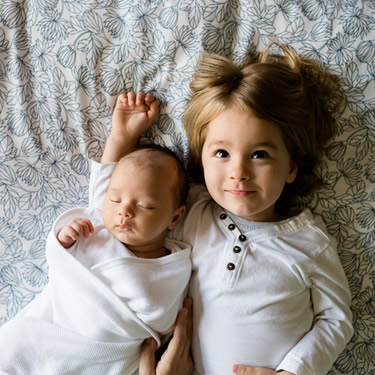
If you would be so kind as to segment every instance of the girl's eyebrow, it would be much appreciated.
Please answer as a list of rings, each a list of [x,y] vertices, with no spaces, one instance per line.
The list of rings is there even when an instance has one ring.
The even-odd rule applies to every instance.
[[[210,147],[212,145],[218,145],[225,144],[225,141],[218,139],[215,140],[215,139],[209,142]]]
[[[275,143],[271,142],[267,141],[269,142],[262,142],[252,145],[252,147],[257,148],[263,148],[261,147],[269,148],[277,150],[278,148],[278,147]]]
[[[257,149],[262,148],[268,148],[276,150],[278,149],[278,147],[274,142],[270,141],[264,141],[266,142],[262,142],[251,144],[251,148]],[[212,142],[209,142],[208,147],[220,146],[225,145],[223,146],[228,146],[228,143],[224,140],[212,140]]]

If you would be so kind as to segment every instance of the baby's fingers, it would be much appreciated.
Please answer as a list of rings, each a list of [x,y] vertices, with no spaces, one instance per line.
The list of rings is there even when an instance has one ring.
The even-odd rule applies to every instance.
[[[128,92],[127,95],[127,100],[130,107],[134,107],[136,104],[136,93],[132,92]]]
[[[149,106],[155,101],[156,101],[156,100],[153,94],[149,93],[148,92],[145,96],[145,100],[144,98],[145,103]]]
[[[70,227],[74,230],[71,232],[74,237],[71,237],[75,240],[77,240],[79,236],[83,235],[87,239],[89,235],[94,232],[94,228],[92,222],[88,219],[75,219],[70,223]]]
[[[128,104],[128,98],[126,94],[121,94],[117,97],[116,102],[116,106],[123,104]]]
[[[94,232],[94,228],[92,223],[90,220],[86,219],[79,219],[81,220],[80,222],[82,233],[86,239],[89,235]]]
[[[145,104],[145,95],[144,93],[140,91],[141,92],[137,92],[135,100],[135,104],[138,106],[142,106],[141,105]]]
[[[159,102],[156,100],[151,103],[149,108],[148,115],[149,119],[153,122],[156,118],[158,114],[158,110]]]

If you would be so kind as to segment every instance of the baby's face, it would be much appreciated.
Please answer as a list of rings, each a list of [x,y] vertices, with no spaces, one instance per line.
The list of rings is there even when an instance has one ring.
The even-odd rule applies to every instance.
[[[159,246],[163,246],[167,231],[172,228],[177,209],[175,205],[175,186],[177,179],[176,167],[167,161],[165,166],[140,165],[129,159],[121,162],[115,169],[111,179],[109,189],[104,202],[102,214],[104,223],[108,230],[138,256],[145,257]]]

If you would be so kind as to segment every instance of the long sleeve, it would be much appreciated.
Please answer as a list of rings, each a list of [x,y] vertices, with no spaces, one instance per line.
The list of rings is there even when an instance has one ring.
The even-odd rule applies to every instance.
[[[101,210],[103,205],[104,199],[106,195],[108,189],[111,176],[114,169],[117,163],[100,163],[94,160],[91,160],[91,170],[89,188],[89,208],[97,208]]]
[[[350,308],[350,296],[349,287],[335,247],[329,246],[317,258],[317,264],[310,276],[310,283],[311,297],[314,314],[314,320],[312,329],[292,348],[279,365],[277,370],[284,369],[293,372],[298,375],[322,375],[328,373],[334,362],[345,347],[353,333],[352,322],[352,314]]]

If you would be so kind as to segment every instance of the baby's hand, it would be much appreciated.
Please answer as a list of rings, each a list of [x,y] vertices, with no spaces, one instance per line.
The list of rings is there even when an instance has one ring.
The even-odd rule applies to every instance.
[[[89,235],[89,234],[94,232],[94,227],[90,220],[86,219],[78,218],[73,220],[63,227],[59,233],[58,232],[57,238],[60,244],[66,249],[71,247],[78,239],[82,234],[86,239]]]
[[[158,101],[150,94],[136,93],[130,92],[127,94],[122,94],[118,96],[112,119],[112,130],[107,140],[101,160],[102,163],[117,162],[128,153],[136,146],[138,139],[148,128],[150,128],[158,113]]]
[[[121,94],[117,99],[112,119],[112,130],[111,135],[117,137],[126,137],[129,139],[138,139],[152,124],[156,118],[158,113],[158,105],[159,103],[152,94],[145,94],[139,91],[136,95],[133,91],[126,94]]]

